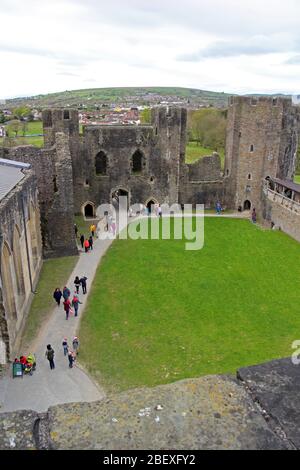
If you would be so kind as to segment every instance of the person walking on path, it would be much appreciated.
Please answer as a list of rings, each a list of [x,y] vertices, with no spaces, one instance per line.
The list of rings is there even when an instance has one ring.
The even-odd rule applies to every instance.
[[[93,223],[90,227],[90,231],[93,238],[94,237],[96,229],[96,227]]]
[[[85,238],[83,234],[81,234],[80,239],[80,241],[82,249],[84,248],[84,242]]]
[[[220,202],[218,201],[217,200],[216,207],[216,211],[217,215],[220,215],[222,210],[222,207]]]
[[[76,289],[76,293],[79,294],[80,280],[78,276],[76,276],[74,282],[75,287]]]
[[[89,242],[90,250],[93,250],[93,239],[92,234],[89,238]]]
[[[69,349],[67,341],[67,340],[66,336],[63,340],[62,344],[65,357],[68,353],[68,349]]]
[[[85,276],[83,276],[80,280],[82,287],[83,294],[86,294],[87,290],[86,287],[86,283],[87,277]]]
[[[56,288],[53,294],[53,296],[55,300],[56,301],[58,306],[60,306],[61,296],[62,298],[62,293],[60,289],[58,288]]]
[[[67,299],[63,302],[65,313],[66,311],[66,320],[68,320],[71,306],[71,302],[70,302],[69,298]]]
[[[72,343],[73,348],[75,356],[77,357],[77,356],[79,352],[79,341],[77,336],[75,336]]]
[[[160,217],[162,217],[162,209],[159,203],[157,210],[157,215]]]
[[[85,253],[88,253],[90,245],[89,241],[87,238],[84,242]]]
[[[73,364],[75,360],[73,352],[70,349],[68,352],[69,368],[72,368],[73,366]]]
[[[80,302],[78,296],[77,298],[77,294],[74,294],[72,301],[72,306],[74,307],[75,317],[79,316],[78,315],[78,312],[79,304],[82,304],[82,302]]]
[[[257,219],[256,210],[254,207],[252,213],[251,218],[253,223],[256,223]]]
[[[45,355],[49,362],[50,368],[51,370],[55,368],[54,359],[54,351],[51,346],[52,345],[48,344],[47,347]]]
[[[63,296],[64,300],[66,300],[70,297],[71,293],[69,289],[65,286],[63,290]]]

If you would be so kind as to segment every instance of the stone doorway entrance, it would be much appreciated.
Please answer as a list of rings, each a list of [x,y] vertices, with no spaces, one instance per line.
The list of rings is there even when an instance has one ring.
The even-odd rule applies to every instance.
[[[123,188],[118,188],[114,190],[113,190],[111,194],[111,198],[113,206],[118,210],[119,208],[119,204],[120,198],[121,196],[126,197],[127,197],[127,207],[124,209],[128,210],[130,204],[129,199],[129,191]]]
[[[85,218],[94,218],[95,216],[95,209],[93,204],[91,203],[87,203],[84,207],[84,214]]]
[[[244,202],[243,209],[245,211],[247,211],[251,209],[251,202],[249,200],[245,200]]]
[[[158,204],[152,199],[148,201],[146,205],[147,209],[149,214],[154,214],[155,212],[155,207],[154,209],[155,204]]]

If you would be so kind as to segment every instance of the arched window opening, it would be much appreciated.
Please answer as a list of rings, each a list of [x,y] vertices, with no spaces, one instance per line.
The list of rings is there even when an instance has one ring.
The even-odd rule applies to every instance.
[[[19,227],[15,226],[13,237],[13,256],[16,278],[16,280],[18,295],[23,299],[25,292],[24,279],[21,250],[22,250],[21,243],[21,239]]]
[[[8,321],[8,327],[9,331],[11,326],[11,321],[15,322],[17,319],[17,313],[15,300],[14,293],[14,287],[12,273],[12,262],[13,262],[10,249],[5,242],[2,249],[1,264],[1,272],[3,288],[2,290],[4,298],[4,304],[6,312],[6,317]],[[10,330],[11,335],[14,336],[14,330]]]
[[[30,238],[31,248],[31,259],[33,270],[34,271],[36,267],[38,260],[39,256],[38,237],[38,225],[37,220],[38,216],[37,211],[33,206],[31,203],[30,208],[30,213],[29,226],[28,224]]]
[[[64,119],[70,119],[70,112],[68,110],[64,110]]]
[[[107,173],[107,158],[106,154],[102,151],[100,151],[96,156],[95,163],[96,175],[106,175]]]
[[[248,176],[248,180],[251,180],[252,178],[252,176],[249,172]]]
[[[143,155],[141,151],[139,150],[138,150],[133,154],[132,159],[132,173],[138,174],[142,172],[143,160]]]
[[[252,143],[250,146],[250,152],[254,152],[254,146]]]

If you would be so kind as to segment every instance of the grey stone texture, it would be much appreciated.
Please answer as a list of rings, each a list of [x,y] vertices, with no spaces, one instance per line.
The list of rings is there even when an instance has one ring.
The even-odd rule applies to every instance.
[[[0,201],[0,363],[4,363],[9,359],[13,358],[14,351],[21,337],[25,324],[26,319],[33,296],[32,292],[37,284],[42,263],[42,255],[38,195],[36,178],[32,170],[23,170],[24,178]]]
[[[58,142],[50,149],[41,149],[31,146],[21,146],[13,148],[0,148],[0,158],[4,158],[31,164],[31,166],[37,178],[40,211],[43,252],[45,257],[53,257],[57,256],[77,254],[77,250],[75,240],[73,227],[74,225],[74,215],[72,173],[72,164],[70,155],[68,138],[58,133],[57,136]]]
[[[0,414],[0,449],[12,448],[11,439],[14,439],[16,449],[25,448],[64,449],[132,450],[141,449],[153,450],[184,449],[290,449],[299,448],[299,377],[298,368],[292,365],[289,358],[239,370],[239,377],[244,381],[240,381],[230,376],[210,376],[185,380],[152,388],[136,389],[107,397],[100,401],[89,403],[72,403],[54,406],[48,409],[47,413],[40,414],[28,411]],[[271,420],[272,415],[278,422]]]
[[[253,398],[262,408],[275,429],[295,448],[300,449],[300,401],[299,397],[300,381],[300,364],[297,365],[293,363],[291,357],[288,358],[275,360],[267,363],[239,369],[238,376],[245,384],[248,388]]]
[[[229,104],[227,129],[224,179],[227,202],[232,208],[237,209],[240,205],[242,209],[246,200],[250,201],[251,207],[255,207],[261,215],[264,198],[262,193],[263,183],[266,177],[274,177],[291,180],[294,176],[296,151],[298,142],[300,109],[293,106],[291,100],[284,98],[278,98],[274,99],[265,97],[254,98],[244,97],[232,97]]]

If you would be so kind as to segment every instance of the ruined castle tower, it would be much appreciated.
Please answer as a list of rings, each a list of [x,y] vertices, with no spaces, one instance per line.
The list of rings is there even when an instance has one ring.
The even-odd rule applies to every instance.
[[[79,144],[76,144],[76,133],[73,126],[70,127],[70,149],[72,157],[75,206],[75,212],[89,216],[93,216],[97,207],[104,203],[111,203],[114,194],[127,195],[129,204],[141,203],[146,205],[152,202],[165,203],[178,203],[180,164],[180,159],[184,157],[184,153],[186,126],[186,110],[181,108],[164,108],[153,109],[151,123],[146,125],[88,125],[83,127],[83,134],[80,138]],[[69,115],[72,120],[74,115]]]
[[[43,110],[43,122],[45,147],[44,154],[48,153],[50,162],[46,172],[42,175],[45,183],[40,190],[40,198],[44,246],[44,253],[46,257],[74,255],[78,253],[74,233],[74,212],[73,179],[71,151],[71,146],[78,146],[79,131],[78,114],[77,110],[59,110]]]
[[[226,143],[225,169],[224,173],[227,199],[227,203],[230,207],[248,209],[255,207],[259,211],[261,210],[263,181],[268,177],[275,177],[283,179],[292,179],[295,171],[295,161],[298,139],[297,109],[293,107],[290,99],[261,97],[257,98],[245,97],[232,97],[229,103]]]

